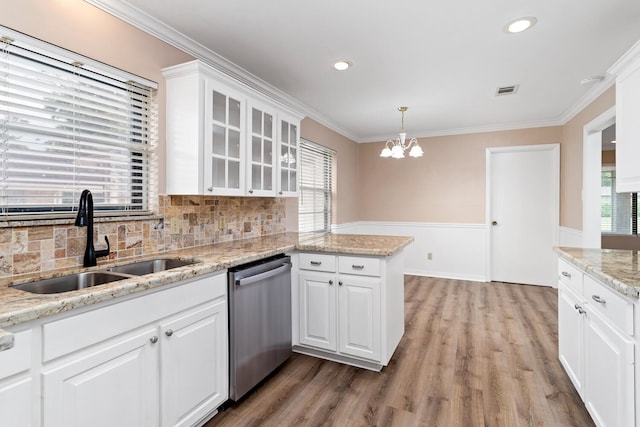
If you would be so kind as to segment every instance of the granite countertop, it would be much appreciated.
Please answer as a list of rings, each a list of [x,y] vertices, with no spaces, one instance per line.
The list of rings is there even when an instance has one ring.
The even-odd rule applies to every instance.
[[[320,233],[294,233],[290,232],[268,236],[160,253],[154,256],[146,256],[139,260],[161,257],[191,259],[199,261],[195,264],[149,275],[130,278],[98,286],[65,293],[44,295],[31,293],[11,288],[12,284],[27,282],[41,278],[55,277],[80,271],[99,270],[103,269],[108,265],[103,265],[87,269],[67,269],[38,274],[32,274],[0,279],[0,328],[6,327],[100,302],[211,273],[270,256],[294,250],[378,256],[392,256],[413,241],[412,237],[359,235]],[[13,346],[13,335],[0,329],[0,352]],[[131,263],[139,259],[131,259],[119,264]]]
[[[638,268],[638,251],[628,250],[593,249],[560,247],[555,249],[561,258],[576,266],[578,269],[583,270],[620,293],[627,296],[635,298],[640,297],[640,272]]]

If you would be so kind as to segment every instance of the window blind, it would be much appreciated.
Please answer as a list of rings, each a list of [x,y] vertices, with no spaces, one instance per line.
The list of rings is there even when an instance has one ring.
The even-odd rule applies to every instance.
[[[59,212],[70,212],[76,209],[80,194],[85,187],[93,193],[95,211],[145,211],[149,209],[149,197],[155,190],[151,183],[156,181],[153,154],[156,139],[157,110],[154,98],[155,84],[100,63],[0,27],[0,134],[0,208],[3,216]]]
[[[314,143],[301,139],[300,158],[300,186],[298,231],[305,232],[330,231],[332,222],[331,213],[332,188],[333,176],[334,151]]]
[[[601,176],[601,231],[604,233],[621,234],[625,235],[638,234],[638,200],[637,193],[616,193],[616,173],[615,166],[603,166]]]

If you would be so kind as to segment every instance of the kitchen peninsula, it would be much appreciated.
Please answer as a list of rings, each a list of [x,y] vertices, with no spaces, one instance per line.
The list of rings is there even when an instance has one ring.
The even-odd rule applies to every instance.
[[[109,413],[104,425],[199,425],[211,417],[228,396],[227,285],[226,269],[282,253],[290,254],[293,261],[292,288],[292,322],[294,350],[375,370],[387,364],[404,331],[402,251],[414,238],[408,237],[327,234],[281,233],[268,236],[160,253],[157,257],[197,261],[193,264],[156,273],[127,278],[97,286],[56,294],[35,294],[16,289],[10,285],[46,278],[33,274],[0,280],[0,356],[0,406],[5,416],[21,425],[96,425],[96,414]],[[47,273],[47,277],[62,276],[79,272],[105,270],[105,265],[86,269],[66,269]],[[317,331],[329,328],[326,338],[338,347],[304,341],[309,338],[323,339]],[[319,281],[316,272],[304,271],[306,260],[321,270]],[[305,310],[309,297],[314,298],[314,310]],[[337,309],[343,324],[338,324]],[[140,259],[128,259],[129,264]],[[109,410],[119,407],[118,413]]]

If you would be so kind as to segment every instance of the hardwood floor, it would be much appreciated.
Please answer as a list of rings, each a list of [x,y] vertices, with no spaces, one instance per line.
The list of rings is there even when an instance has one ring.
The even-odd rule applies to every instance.
[[[427,427],[524,426],[594,426],[578,395],[559,363],[557,355],[557,290],[550,288],[500,283],[482,283],[411,276],[405,276],[405,334],[389,365],[378,373],[296,354],[244,400],[215,416],[206,426],[423,426]]]

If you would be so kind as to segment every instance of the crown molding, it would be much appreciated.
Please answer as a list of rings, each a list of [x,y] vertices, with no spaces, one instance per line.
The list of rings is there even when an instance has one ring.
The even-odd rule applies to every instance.
[[[543,127],[560,126],[563,124],[560,120],[553,120],[549,121],[535,121],[519,122],[499,124],[495,124],[483,126],[476,126],[459,128],[441,129],[430,131],[413,133],[409,136],[413,138],[423,138],[469,134],[504,131]],[[398,134],[366,138],[358,142],[368,143],[385,141],[396,138]]]
[[[640,40],[638,40],[630,49],[609,68],[608,73],[617,76],[621,74],[626,68],[633,65],[634,68],[640,65]]]
[[[356,136],[336,124],[317,111],[263,80],[201,44],[181,33],[164,23],[133,6],[126,1],[116,0],[83,0],[86,2],[139,29],[191,55],[224,75],[241,83],[271,100],[303,116],[307,116],[320,124],[354,141],[358,140]]]

